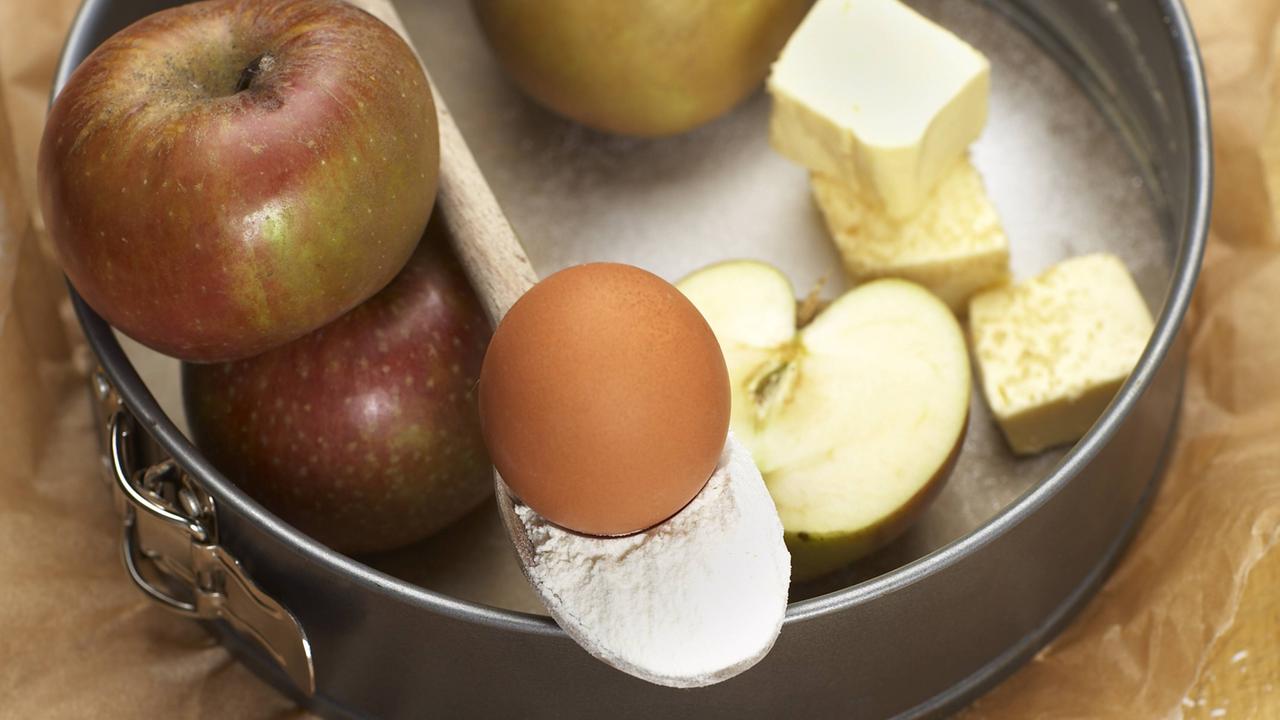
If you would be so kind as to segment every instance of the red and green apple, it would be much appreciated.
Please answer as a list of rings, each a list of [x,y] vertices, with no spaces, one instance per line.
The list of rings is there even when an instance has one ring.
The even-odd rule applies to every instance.
[[[50,109],[39,154],[39,188],[44,216],[70,281],[91,306],[117,328],[158,351],[193,362],[246,358],[301,336],[340,316],[384,287],[404,265],[422,233],[432,209],[438,174],[438,136],[431,87],[414,53],[393,30],[369,14],[338,0],[209,0],[165,10],[137,22],[106,41],[75,71]]]

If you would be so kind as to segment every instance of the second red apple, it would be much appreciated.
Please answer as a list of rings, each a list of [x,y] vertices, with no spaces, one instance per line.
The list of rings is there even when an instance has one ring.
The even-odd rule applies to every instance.
[[[476,297],[434,222],[409,263],[389,287],[335,322],[288,345],[247,360],[214,365],[183,365],[183,393],[194,441],[221,472],[282,519],[336,549],[353,554],[387,550],[419,540],[453,522],[491,494],[491,466],[482,441],[474,389],[491,330]]]

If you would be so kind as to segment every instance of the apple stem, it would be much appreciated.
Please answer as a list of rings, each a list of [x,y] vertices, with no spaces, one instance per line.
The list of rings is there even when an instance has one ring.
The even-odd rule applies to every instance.
[[[234,92],[239,93],[248,89],[252,84],[255,78],[265,71],[268,70],[275,60],[269,53],[264,53],[251,60],[242,71],[237,82]]]
[[[820,277],[798,307],[797,312],[796,324],[798,329],[806,327],[828,303],[821,298],[821,292],[829,278],[825,275]]]

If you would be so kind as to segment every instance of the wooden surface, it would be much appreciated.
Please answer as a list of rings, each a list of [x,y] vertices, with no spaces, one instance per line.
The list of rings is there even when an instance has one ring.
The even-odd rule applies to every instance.
[[[1280,718],[1280,552],[1271,552],[1259,560],[1246,583],[1235,622],[1216,642],[1198,683],[1182,702],[1186,720],[1255,719]]]

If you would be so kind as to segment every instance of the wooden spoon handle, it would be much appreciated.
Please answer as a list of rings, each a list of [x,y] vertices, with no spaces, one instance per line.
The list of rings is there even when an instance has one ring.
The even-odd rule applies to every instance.
[[[439,186],[435,212],[442,213],[453,248],[495,327],[510,308],[538,279],[521,244],[488,185],[445,103],[433,84],[440,138],[440,163]]]
[[[443,99],[435,82],[431,81],[439,128],[440,152],[439,189],[434,212],[442,214],[454,250],[495,327],[518,298],[537,282],[537,277],[520,242],[498,204]],[[412,48],[413,44],[397,12],[389,0],[350,0],[352,4],[379,18],[397,32]],[[430,76],[424,64],[422,69]]]

